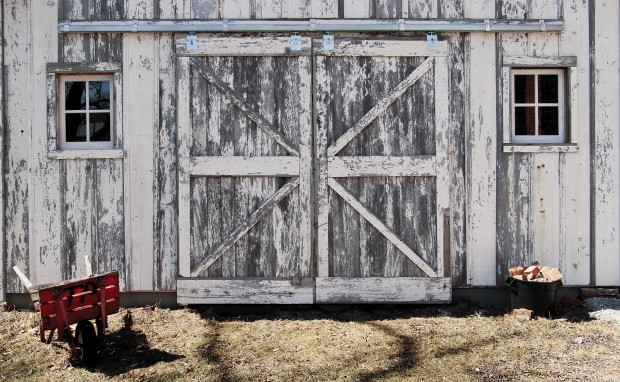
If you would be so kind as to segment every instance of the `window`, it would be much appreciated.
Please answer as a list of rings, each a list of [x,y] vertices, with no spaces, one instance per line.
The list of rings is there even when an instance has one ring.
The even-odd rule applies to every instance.
[[[511,89],[512,143],[519,144],[559,144],[566,143],[565,108],[565,71],[561,69],[513,69],[511,77]]]
[[[59,88],[60,101],[59,108],[60,146],[61,150],[86,149],[113,149],[113,143],[114,128],[113,119],[114,79],[112,75],[60,75]]]

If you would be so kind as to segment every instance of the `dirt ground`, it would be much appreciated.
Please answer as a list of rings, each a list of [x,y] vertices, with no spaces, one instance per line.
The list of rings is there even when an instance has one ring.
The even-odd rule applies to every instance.
[[[71,364],[69,347],[66,342],[53,341],[49,346],[38,341],[38,317],[36,312],[8,310],[0,312],[0,379],[32,381],[94,381],[103,380],[160,381],[538,381],[620,381],[620,326],[616,323],[590,319],[586,307],[575,299],[557,307],[554,317],[523,321],[511,317],[507,309],[484,309],[464,302],[446,306],[355,306],[344,309],[329,309],[317,307],[260,307],[253,310],[224,312],[204,307],[165,309],[155,306],[123,310],[111,316],[106,348],[99,351],[98,365],[89,368]]]

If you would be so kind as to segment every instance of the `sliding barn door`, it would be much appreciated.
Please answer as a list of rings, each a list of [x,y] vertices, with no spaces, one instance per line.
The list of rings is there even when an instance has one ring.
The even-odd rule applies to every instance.
[[[290,52],[290,38],[198,38],[198,49],[187,51],[185,37],[177,40],[179,195],[179,259],[178,302],[183,303],[256,303],[293,304],[313,302],[313,281],[311,277],[312,206],[311,201],[312,168],[311,125],[311,82],[310,39],[302,39],[303,51]]]
[[[451,299],[450,279],[444,277],[444,211],[449,207],[447,150],[448,78],[445,43],[441,42],[438,51],[428,51],[426,41],[337,39],[335,50],[324,50],[320,41],[315,42],[315,140],[318,163],[318,276],[316,280],[316,303],[445,302]]]

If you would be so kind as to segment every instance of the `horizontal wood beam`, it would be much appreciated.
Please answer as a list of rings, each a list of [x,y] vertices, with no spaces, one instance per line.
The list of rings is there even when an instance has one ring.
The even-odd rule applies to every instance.
[[[190,157],[190,176],[259,176],[288,177],[299,176],[299,158],[286,156],[274,157],[242,157],[237,156],[233,157]]]
[[[316,303],[444,303],[451,303],[452,291],[450,278],[436,277],[429,278],[399,277],[392,278],[374,277],[363,278],[359,277],[354,278],[334,277],[316,277]]]
[[[314,300],[314,283],[312,278],[291,278],[287,279],[251,278],[238,279],[218,278],[181,278],[177,279],[177,301],[181,304],[312,304]]]
[[[328,173],[330,177],[362,177],[385,176],[436,176],[437,173],[435,156],[427,156],[397,157],[368,156],[366,157],[328,157]]]

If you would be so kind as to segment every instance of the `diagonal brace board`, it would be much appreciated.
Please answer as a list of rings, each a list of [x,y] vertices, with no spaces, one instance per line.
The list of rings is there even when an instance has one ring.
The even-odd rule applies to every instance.
[[[394,245],[419,267],[423,271],[430,277],[438,277],[436,272],[418,255],[405,243],[388,227],[375,215],[365,207],[353,196],[349,193],[333,178],[329,178],[328,183],[330,187],[364,218],[380,232]]]
[[[373,121],[386,111],[391,104],[397,99],[412,85],[434,66],[434,57],[429,57],[419,66],[404,80],[400,83],[386,96],[380,101],[353,126],[337,139],[335,143],[330,146],[327,151],[328,156],[334,156],[341,150]]]
[[[223,241],[216,246],[195,268],[191,270],[191,277],[195,277],[201,274],[229,249],[255,225],[278,203],[299,185],[299,178],[297,177],[290,180],[268,199],[234,231]]]
[[[201,61],[196,58],[191,58],[190,63],[192,67],[226,96],[230,99],[232,103],[236,106],[263,130],[267,134],[286,150],[290,155],[299,156],[299,152],[295,149],[290,141],[276,130],[263,116],[258,113],[247,103],[227,84],[222,80]]]

